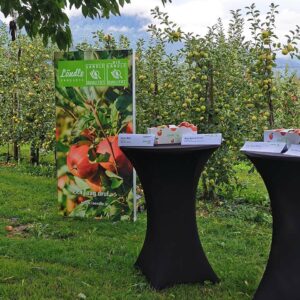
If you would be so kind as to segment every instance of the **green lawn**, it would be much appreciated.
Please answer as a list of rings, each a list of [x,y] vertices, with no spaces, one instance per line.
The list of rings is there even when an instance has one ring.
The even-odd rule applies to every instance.
[[[221,279],[221,283],[216,285],[186,285],[178,286],[159,292],[152,290],[143,277],[132,267],[142,245],[146,226],[145,215],[141,215],[136,223],[124,222],[112,223],[107,221],[67,219],[57,215],[56,198],[56,187],[54,179],[24,175],[19,169],[0,167],[0,299],[123,299],[203,299],[226,300],[252,299],[265,267],[270,246],[271,232],[270,217],[266,208],[247,203],[241,200],[239,205],[224,204],[224,207],[215,207],[202,204],[198,214],[198,227],[202,242],[210,262]],[[262,199],[266,196],[262,184],[254,174],[251,180],[257,182],[252,194],[248,191],[250,198],[257,192]],[[5,231],[6,224],[16,227],[13,235]],[[251,177],[244,175],[245,180]],[[241,174],[245,173],[242,168]]]

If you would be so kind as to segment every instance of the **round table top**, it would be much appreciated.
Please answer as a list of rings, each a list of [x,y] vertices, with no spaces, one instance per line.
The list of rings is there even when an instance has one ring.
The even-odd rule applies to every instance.
[[[249,157],[258,158],[262,158],[271,160],[288,161],[295,161],[300,162],[300,157],[287,155],[283,154],[273,153],[265,153],[257,152],[241,151]]]
[[[185,146],[178,144],[170,144],[166,145],[157,145],[148,147],[146,146],[122,146],[119,148],[126,150],[126,149],[131,150],[129,149],[138,150],[153,152],[187,152],[192,151],[212,149],[216,149],[220,147],[220,145],[191,145]]]

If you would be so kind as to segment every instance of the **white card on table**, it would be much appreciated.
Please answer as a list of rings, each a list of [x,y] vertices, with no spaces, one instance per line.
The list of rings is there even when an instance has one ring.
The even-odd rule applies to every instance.
[[[282,153],[286,146],[286,143],[276,142],[278,143],[266,142],[246,142],[244,146],[242,147],[241,151],[255,152],[268,153]]]
[[[222,141],[222,135],[221,133],[218,133],[214,134],[185,134],[182,136],[181,145],[221,145]]]
[[[289,150],[285,153],[284,154],[288,156],[293,156],[300,157],[300,145],[299,145],[294,144],[290,146]]]
[[[118,139],[118,143],[120,147],[125,146],[123,147],[130,146],[134,146],[149,147],[154,146],[155,139],[155,135],[151,134],[119,134]]]

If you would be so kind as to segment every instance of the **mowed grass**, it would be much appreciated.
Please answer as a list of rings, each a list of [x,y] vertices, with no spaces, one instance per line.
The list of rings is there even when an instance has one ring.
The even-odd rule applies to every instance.
[[[25,175],[12,168],[0,167],[0,299],[123,299],[209,299],[218,300],[235,299],[252,299],[266,265],[271,239],[271,225],[267,222],[257,222],[240,217],[226,208],[205,206],[199,209],[198,225],[200,237],[209,260],[221,280],[218,285],[205,284],[181,285],[159,292],[152,290],[142,275],[134,269],[133,265],[142,246],[146,227],[145,214],[140,215],[137,223],[125,222],[112,223],[107,221],[67,219],[57,214],[56,197],[56,184],[55,179]],[[12,235],[4,230],[6,225],[14,225],[15,231]],[[265,194],[262,189],[260,197]]]

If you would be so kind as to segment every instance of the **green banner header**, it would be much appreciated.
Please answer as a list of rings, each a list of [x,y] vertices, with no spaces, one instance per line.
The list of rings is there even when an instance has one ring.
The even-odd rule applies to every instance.
[[[129,83],[128,73],[129,63],[128,59],[108,59],[106,60],[92,60],[62,61],[58,61],[58,82],[60,86],[65,87],[73,87],[96,86],[121,86],[128,87]]]

